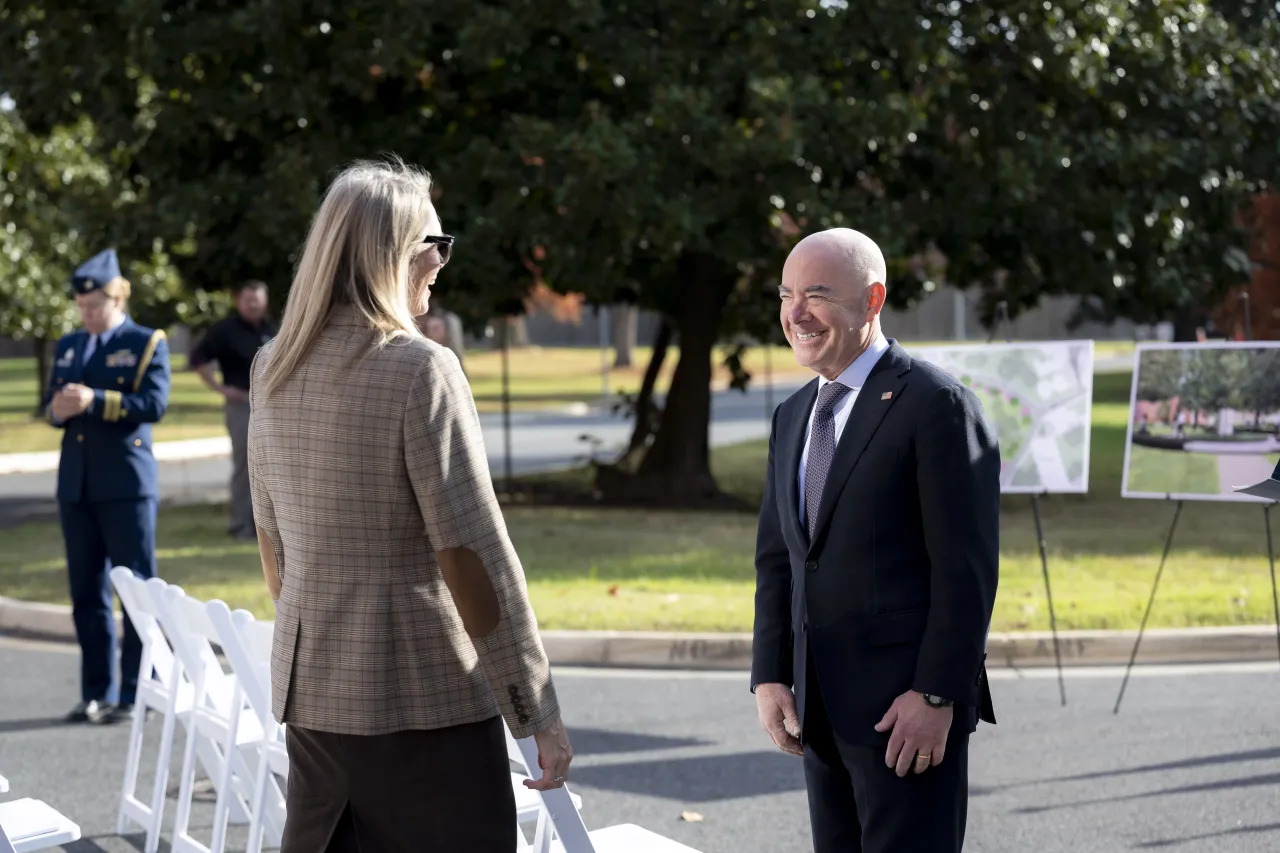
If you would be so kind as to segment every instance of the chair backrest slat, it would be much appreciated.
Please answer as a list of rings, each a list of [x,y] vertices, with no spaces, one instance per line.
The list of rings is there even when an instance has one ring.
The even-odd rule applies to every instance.
[[[157,578],[146,580],[147,589],[158,612],[161,625],[188,678],[194,683],[198,674],[204,678],[204,703],[217,711],[221,716],[229,718],[235,702],[235,683],[233,677],[226,673],[213,650],[215,632],[200,603],[186,595],[182,588]]]
[[[168,689],[173,667],[173,651],[161,627],[155,605],[147,590],[146,582],[125,567],[114,567],[110,573],[111,581],[135,629],[151,656],[149,662],[162,686]]]
[[[269,644],[265,658],[258,652],[264,627],[270,632],[271,624],[259,622],[246,610],[231,611],[226,603],[215,599],[203,605],[208,619],[217,634],[218,640],[245,695],[256,716],[265,724],[272,722]]]

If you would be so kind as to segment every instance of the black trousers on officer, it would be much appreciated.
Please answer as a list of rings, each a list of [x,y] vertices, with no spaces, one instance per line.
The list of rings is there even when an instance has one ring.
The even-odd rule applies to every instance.
[[[961,853],[967,814],[967,735],[949,734],[943,762],[921,774],[911,772],[900,778],[885,763],[884,747],[858,747],[842,742],[832,728],[810,657],[803,728],[805,770],[815,853]]]
[[[123,618],[124,631],[120,679],[115,678],[117,639],[112,607],[113,595],[109,572],[112,567],[127,567],[144,580],[156,576],[155,537],[157,502],[154,498],[86,503],[59,502],[59,512],[66,550],[74,624],[82,653],[81,674],[81,700],[132,705],[135,700],[142,648],[141,641],[127,614]]]

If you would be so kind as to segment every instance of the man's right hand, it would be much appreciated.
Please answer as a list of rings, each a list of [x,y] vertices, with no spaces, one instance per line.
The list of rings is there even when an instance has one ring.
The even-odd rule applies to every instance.
[[[569,767],[572,759],[572,749],[567,732],[558,714],[543,730],[535,733],[534,737],[539,753],[539,765],[543,772],[541,779],[526,779],[523,784],[530,789],[541,791],[562,787],[567,782]]]
[[[801,731],[793,691],[782,683],[766,683],[757,686],[755,692],[760,723],[780,750],[791,755],[803,756],[803,749],[800,741]]]

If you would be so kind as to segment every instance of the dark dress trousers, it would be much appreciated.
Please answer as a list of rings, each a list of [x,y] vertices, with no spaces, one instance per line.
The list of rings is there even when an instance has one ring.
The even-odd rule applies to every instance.
[[[976,396],[948,374],[927,363],[914,360],[892,340],[858,392],[826,479],[812,539],[800,517],[797,473],[819,384],[816,379],[780,405],[773,418],[766,485],[758,529],[756,605],[751,686],[778,682],[793,687],[801,720],[815,851],[836,853],[945,853],[962,850],[967,798],[967,743],[979,720],[995,722],[984,666],[986,638],[997,588],[1000,498],[998,445]],[[883,761],[890,734],[874,730],[896,698],[910,689],[954,700],[954,714],[943,763],[900,779]]]

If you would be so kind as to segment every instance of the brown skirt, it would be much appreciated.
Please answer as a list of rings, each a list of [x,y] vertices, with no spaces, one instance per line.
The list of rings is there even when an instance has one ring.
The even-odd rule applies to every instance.
[[[508,853],[515,848],[517,827],[510,767],[501,717],[482,722],[436,730],[415,730],[375,736],[342,735],[286,726],[290,768],[286,793],[287,816],[280,853],[488,853]]]

